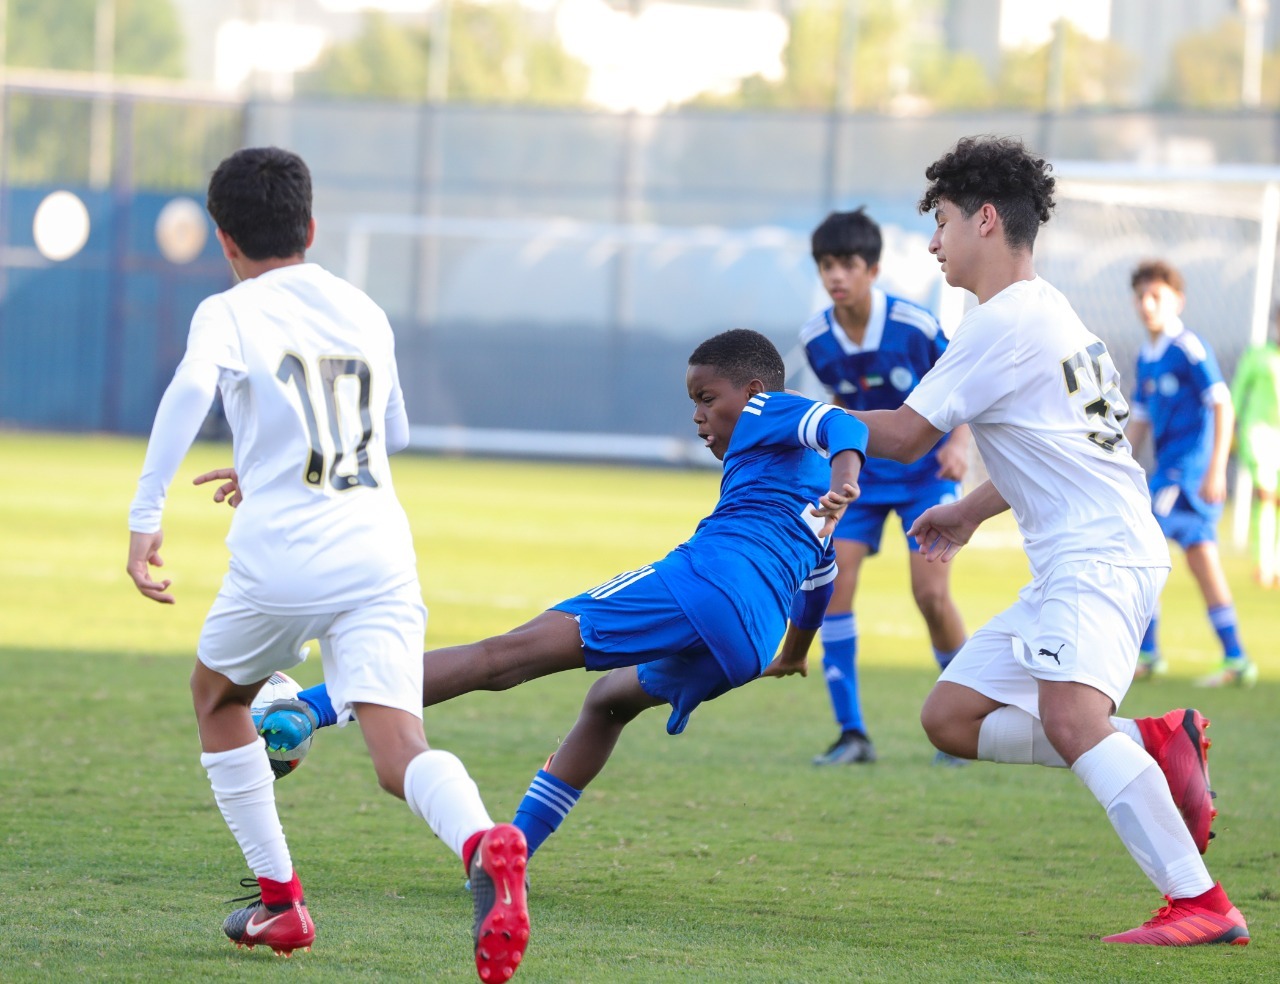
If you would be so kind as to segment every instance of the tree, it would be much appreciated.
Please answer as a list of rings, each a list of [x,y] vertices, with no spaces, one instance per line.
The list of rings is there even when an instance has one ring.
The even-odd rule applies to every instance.
[[[95,70],[95,29],[98,0],[8,0],[6,63],[12,67],[43,68],[86,71]],[[171,0],[115,0],[115,24],[112,68],[115,74],[178,77],[185,74],[183,33]]]
[[[991,105],[993,88],[978,59],[967,53],[950,53],[936,42],[919,37],[915,26],[930,4],[924,0],[893,0],[849,6],[842,0],[804,3],[793,10],[789,24],[789,40],[783,54],[784,76],[775,82],[756,75],[744,80],[736,91],[727,95],[699,97],[694,104],[709,107],[826,110],[837,106],[851,110],[892,111],[909,102],[936,108],[971,108]],[[850,45],[849,53],[841,59],[840,44]],[[856,12],[856,22],[850,26],[844,19]]]
[[[954,53],[936,49],[921,54],[915,61],[914,79],[919,96],[935,110],[980,109],[992,107],[996,97],[995,87],[977,56],[964,52]]]
[[[1187,36],[1175,45],[1170,65],[1170,76],[1158,100],[1162,104],[1195,109],[1236,108],[1241,104],[1242,88],[1244,29],[1239,18],[1229,17],[1212,30]]]
[[[323,53],[314,68],[298,76],[296,86],[300,93],[370,97],[385,99],[422,100],[426,95],[430,39],[427,30],[411,27],[406,29],[393,24],[385,14],[370,12],[364,16],[362,32],[350,42],[331,46]]]
[[[1128,89],[1134,68],[1133,58],[1120,46],[1108,41],[1099,41],[1083,33],[1064,19],[1058,23],[1059,37],[1041,46],[1007,53],[1002,62],[995,101],[998,105],[1040,109],[1050,108],[1050,72],[1055,43],[1061,44],[1061,106],[1065,108],[1087,106],[1112,106],[1126,103]]]
[[[565,52],[546,25],[513,3],[491,5],[452,3],[450,20],[447,88],[449,98],[477,102],[518,102],[561,105],[581,103],[586,90],[589,69]],[[383,14],[366,13],[362,33],[354,40],[328,48],[313,70],[298,76],[298,91],[306,93],[420,101],[426,98],[429,63],[433,53],[429,28],[395,23]]]

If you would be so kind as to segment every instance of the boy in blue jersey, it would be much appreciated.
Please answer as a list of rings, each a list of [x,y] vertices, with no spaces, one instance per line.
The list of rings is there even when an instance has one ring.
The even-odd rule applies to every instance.
[[[1172,265],[1158,259],[1140,264],[1130,277],[1138,314],[1149,335],[1140,352],[1127,436],[1136,450],[1141,447],[1149,433],[1153,436],[1155,464],[1149,478],[1153,512],[1165,536],[1181,545],[1189,568],[1198,585],[1223,649],[1223,662],[1218,671],[1197,681],[1201,686],[1252,685],[1258,672],[1241,647],[1232,597],[1217,550],[1216,529],[1227,493],[1226,470],[1234,419],[1230,395],[1212,350],[1184,325],[1180,317],[1185,301],[1183,277]],[[1149,678],[1166,670],[1157,645],[1158,611],[1143,637],[1135,679]]]
[[[883,239],[878,225],[862,210],[831,213],[811,236],[812,255],[833,305],[806,322],[800,334],[810,366],[840,407],[857,410],[896,409],[946,349],[947,340],[932,314],[909,301],[888,295],[876,286]],[[826,751],[813,759],[815,765],[873,762],[877,756],[861,715],[857,669],[858,631],[853,605],[862,561],[878,553],[888,513],[896,511],[904,533],[929,506],[957,500],[968,462],[969,429],[962,425],[916,462],[906,464],[871,457],[864,466],[864,493],[847,509],[834,534],[838,573],[821,630],[824,675],[840,734]],[[913,538],[907,535],[912,595],[925,621],[938,667],[944,668],[965,641],[965,627],[949,589],[949,565],[928,564]],[[803,664],[774,667],[773,673],[808,672]],[[935,763],[964,764],[939,750]]]
[[[531,854],[555,830],[608,759],[625,725],[646,709],[669,703],[668,734],[680,734],[697,705],[761,676],[782,643],[781,659],[802,658],[821,622],[835,574],[831,533],[847,505],[857,497],[867,427],[839,408],[784,391],[785,364],[772,343],[758,332],[736,329],[707,339],[690,356],[686,381],[699,437],[724,465],[719,502],[690,538],[654,564],[622,574],[558,605],[502,636],[424,653],[424,704],[431,705],[476,690],[503,690],[557,671],[584,668],[608,672],[591,686],[578,719],[550,760],[535,776],[513,822],[525,832]],[[270,745],[297,746],[318,725],[335,723],[323,685],[303,692],[298,702],[277,702],[264,717],[260,728]]]

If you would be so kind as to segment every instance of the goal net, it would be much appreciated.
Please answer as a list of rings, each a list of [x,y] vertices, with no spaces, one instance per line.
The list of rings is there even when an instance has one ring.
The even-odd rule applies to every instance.
[[[1066,295],[1089,328],[1104,339],[1122,373],[1131,376],[1145,333],[1136,315],[1129,279],[1133,269],[1143,259],[1163,258],[1179,269],[1186,281],[1185,323],[1213,348],[1228,383],[1246,346],[1263,340],[1274,305],[1277,222],[1280,217],[1280,169],[1247,166],[1176,169],[1101,164],[1065,163],[1056,166],[1058,207],[1037,243],[1037,270]],[[1248,477],[1241,469],[1236,481],[1233,541],[1243,547],[1249,529]]]

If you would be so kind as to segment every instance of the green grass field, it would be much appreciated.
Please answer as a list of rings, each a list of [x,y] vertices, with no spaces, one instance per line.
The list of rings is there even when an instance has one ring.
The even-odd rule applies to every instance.
[[[1161,901],[1119,844],[1098,805],[1074,777],[1060,770],[978,764],[938,770],[916,716],[934,675],[922,626],[910,600],[899,537],[864,572],[860,604],[864,706],[882,760],[873,765],[816,770],[808,761],[834,737],[822,676],[760,681],[700,709],[682,738],[668,738],[657,710],[632,725],[607,769],[532,863],[534,938],[517,982],[830,981],[1256,982],[1280,980],[1280,712],[1280,598],[1251,585],[1248,558],[1227,553],[1245,640],[1263,671],[1253,691],[1195,691],[1188,681],[1216,663],[1216,645],[1194,586],[1179,559],[1164,598],[1164,639],[1172,676],[1133,688],[1122,712],[1140,716],[1195,702],[1213,721],[1212,773],[1221,813],[1207,861],[1251,923],[1252,945],[1181,950],[1103,946],[1098,937],[1137,925]],[[0,499],[5,535],[0,571],[0,981],[473,981],[469,905],[460,864],[402,804],[378,790],[356,728],[323,732],[303,768],[276,789],[282,817],[319,931],[315,950],[282,962],[265,950],[235,951],[219,930],[246,867],[206,787],[186,683],[200,623],[224,573],[227,512],[184,481],[229,459],[228,447],[200,445],[185,463],[166,510],[166,564],[179,604],[165,608],[140,598],[124,573],[127,507],[142,459],[141,441],[0,433],[0,452],[12,467]],[[689,534],[717,497],[716,474],[406,457],[396,459],[396,485],[413,524],[433,646],[468,640],[508,629],[562,598],[657,557]],[[475,694],[428,711],[427,737],[464,758],[496,819],[507,819],[536,769],[572,723],[589,679],[569,673],[499,694]],[[1009,523],[983,532],[955,566],[957,595],[971,629],[1008,604],[1027,572]],[[318,660],[296,669],[303,684],[318,682]]]

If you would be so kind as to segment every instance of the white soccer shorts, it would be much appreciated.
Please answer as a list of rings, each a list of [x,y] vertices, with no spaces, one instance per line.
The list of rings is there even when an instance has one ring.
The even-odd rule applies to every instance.
[[[1038,680],[1085,683],[1110,697],[1118,708],[1133,679],[1141,639],[1154,612],[1170,569],[1163,567],[1121,567],[1095,561],[1065,563],[1025,586],[1016,603],[975,632],[940,676],[939,680],[966,686],[1002,704],[1014,705],[1039,719]]]
[[[199,661],[241,685],[264,679],[276,670],[286,671],[307,658],[302,646],[312,639],[319,640],[325,681],[340,725],[350,720],[353,703],[370,703],[405,710],[422,717],[422,655],[427,615],[417,580],[358,608],[334,613],[298,615],[280,615],[261,613],[220,592],[206,617],[197,649]]]

